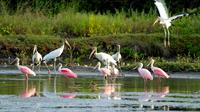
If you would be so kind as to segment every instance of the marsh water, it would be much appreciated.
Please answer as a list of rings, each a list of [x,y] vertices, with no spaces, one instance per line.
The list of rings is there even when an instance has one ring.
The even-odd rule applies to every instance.
[[[93,73],[97,75],[87,75],[91,73],[83,73],[76,79],[70,79],[60,75],[52,75],[50,79],[47,75],[39,75],[36,77],[30,77],[29,81],[24,81],[23,75],[17,73],[12,75],[6,74],[7,75],[1,74],[0,77],[0,111],[3,112],[70,112],[103,112],[101,111],[115,112],[124,111],[122,112],[135,111],[160,111],[164,110],[175,111],[190,111],[195,110],[200,111],[200,79],[192,78],[177,78],[163,79],[159,80],[156,78],[152,81],[145,82],[139,77],[134,77],[130,76],[122,77],[112,81],[107,81],[102,78],[98,73]],[[189,73],[185,75],[191,76]]]

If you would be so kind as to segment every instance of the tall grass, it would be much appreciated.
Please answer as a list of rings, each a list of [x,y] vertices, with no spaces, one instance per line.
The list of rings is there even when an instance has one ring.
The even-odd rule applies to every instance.
[[[149,13],[139,12],[131,10],[128,13],[122,10],[118,10],[115,14],[107,13],[102,14],[98,13],[86,12],[77,12],[73,6],[63,8],[60,12],[52,15],[44,12],[45,8],[40,10],[34,11],[28,7],[24,9],[22,4],[22,8],[19,7],[17,11],[14,14],[9,12],[6,4],[1,3],[1,7],[0,26],[0,35],[6,35],[11,34],[16,35],[21,34],[25,35],[29,34],[34,35],[60,35],[66,37],[86,37],[104,35],[114,35],[118,34],[137,33],[158,33],[163,32],[162,27],[158,25],[152,27],[152,25],[158,14],[155,10],[151,9]],[[174,26],[170,28],[171,33],[176,35],[191,34],[198,33],[200,28],[200,24],[199,19],[200,19],[200,15],[195,15],[197,16],[185,17],[174,22]]]

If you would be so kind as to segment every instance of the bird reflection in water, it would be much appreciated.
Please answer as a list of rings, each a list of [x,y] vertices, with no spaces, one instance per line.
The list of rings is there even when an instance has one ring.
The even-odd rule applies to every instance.
[[[111,82],[105,81],[105,83],[103,87],[100,87],[101,91],[98,97],[100,99],[108,99],[121,100],[121,96],[120,92],[121,88],[121,84],[116,84],[115,82]]]
[[[26,98],[31,97],[36,95],[36,88],[34,87],[29,88],[29,85],[28,80],[25,80],[24,83],[25,87],[24,91],[20,94],[21,97]]]
[[[169,86],[162,86],[155,89],[156,90],[150,89],[149,90],[146,88],[144,88],[144,93],[138,97],[139,104],[140,104],[139,108],[142,109],[148,109],[149,106],[153,111],[155,107],[154,108],[154,103],[156,102],[160,102],[162,99],[163,101],[166,96],[170,91]],[[166,105],[162,106],[163,108],[163,110],[169,110],[169,107]]]

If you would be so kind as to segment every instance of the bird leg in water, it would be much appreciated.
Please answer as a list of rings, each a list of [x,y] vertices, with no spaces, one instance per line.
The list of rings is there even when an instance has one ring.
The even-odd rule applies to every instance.
[[[168,36],[167,40],[168,38],[168,47],[170,47],[170,33],[168,27],[167,30],[167,35],[168,33],[167,38]]]
[[[54,73],[56,73],[56,58],[54,58]]]
[[[166,42],[167,34],[165,26],[163,26],[165,36],[164,39],[164,45],[166,48]]]
[[[25,80],[28,80],[28,74],[25,74]]]

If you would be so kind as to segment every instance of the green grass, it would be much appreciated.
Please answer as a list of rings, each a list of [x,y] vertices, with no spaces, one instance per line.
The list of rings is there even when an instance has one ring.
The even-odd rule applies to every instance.
[[[147,60],[150,56],[166,58],[156,64],[167,70],[175,69],[175,71],[200,71],[199,61],[200,51],[200,36],[199,32],[200,26],[200,15],[193,15],[188,17],[184,17],[174,22],[174,26],[170,27],[171,37],[171,47],[166,49],[163,45],[163,39],[164,35],[162,27],[159,25],[152,26],[153,22],[157,18],[157,14],[156,10],[151,10],[147,13],[139,12],[135,11],[125,12],[122,10],[114,14],[108,13],[103,14],[90,12],[77,12],[75,7],[62,8],[63,10],[55,14],[44,13],[42,10],[34,11],[28,8],[26,9],[19,9],[14,13],[10,13],[7,9],[5,4],[5,7],[1,7],[0,26],[0,30],[1,58],[4,58],[9,56],[13,57],[18,56],[25,59],[24,63],[28,63],[28,60],[32,53],[32,48],[34,44],[38,44],[38,49],[43,55],[52,50],[59,47],[62,43],[63,38],[68,38],[69,41],[73,48],[72,54],[74,59],[69,59],[70,55],[68,51],[64,52],[62,59],[66,63],[70,60],[70,62],[84,64],[96,63],[96,61],[92,62],[88,61],[88,56],[91,51],[91,47],[97,46],[99,51],[103,51],[111,54],[116,52],[116,44],[121,44],[122,48],[121,53],[122,53],[124,62],[129,64],[125,64],[125,68],[129,69],[142,60]],[[184,58],[196,61],[190,61],[184,64]]]

